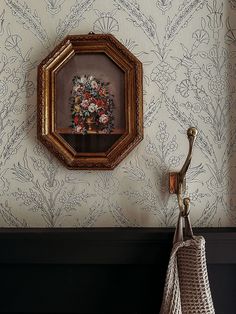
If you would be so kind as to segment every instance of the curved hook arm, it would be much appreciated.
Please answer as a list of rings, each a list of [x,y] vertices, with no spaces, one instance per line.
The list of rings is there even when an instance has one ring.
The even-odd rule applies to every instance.
[[[197,135],[197,131],[198,132],[196,128],[192,127],[187,130],[187,134],[189,142],[189,149],[188,154],[186,158],[186,160],[179,173],[179,179],[182,183],[183,181],[185,176],[191,162],[192,157],[193,145]]]
[[[193,127],[192,127],[187,130],[187,134],[189,142],[189,149],[187,157],[184,164],[181,169],[180,172],[176,173],[170,173],[170,193],[174,193],[178,195],[177,196],[180,212],[185,216],[188,211],[188,207],[190,206],[186,206],[185,202],[185,198],[183,202],[183,198],[182,196],[183,192],[183,187],[185,176],[191,162],[192,157],[193,145],[197,135],[197,129]],[[188,198],[188,203],[189,205],[190,201]]]
[[[183,189],[183,185],[186,174],[192,159],[192,157],[193,145],[197,135],[197,129],[193,127],[187,130],[187,134],[189,142],[189,149],[188,154],[185,161],[184,166],[183,164],[182,168],[178,174],[178,185],[177,196],[178,200],[179,208],[182,214],[185,216],[187,215],[189,211],[186,206],[185,202],[185,198],[184,201],[182,197]],[[190,203],[190,199],[188,199],[188,204]]]

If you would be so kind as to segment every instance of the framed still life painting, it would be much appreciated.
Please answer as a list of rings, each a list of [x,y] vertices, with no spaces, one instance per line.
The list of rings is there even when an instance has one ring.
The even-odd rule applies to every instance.
[[[112,169],[143,139],[142,98],[142,63],[130,52],[112,35],[96,34],[91,33],[87,35],[71,35],[66,37],[64,41],[55,48],[53,52],[42,61],[38,68],[38,139],[70,169]]]

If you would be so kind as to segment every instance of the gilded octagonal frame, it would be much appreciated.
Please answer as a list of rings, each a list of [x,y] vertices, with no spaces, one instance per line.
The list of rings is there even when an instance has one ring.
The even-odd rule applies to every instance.
[[[38,114],[37,129],[38,139],[59,159],[70,169],[114,169],[124,158],[143,138],[143,106],[142,83],[142,64],[132,53],[111,34],[89,34],[87,35],[69,35],[42,61],[38,68]],[[72,99],[72,105],[68,102]],[[92,75],[95,73],[96,78]]]

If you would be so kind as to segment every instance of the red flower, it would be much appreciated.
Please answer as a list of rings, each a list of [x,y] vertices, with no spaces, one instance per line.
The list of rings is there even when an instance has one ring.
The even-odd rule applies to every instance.
[[[87,92],[86,91],[83,95],[84,98],[87,99],[91,98],[91,94]]]
[[[99,99],[96,101],[97,106],[100,107],[104,107],[104,105],[107,104],[103,101],[105,100]]]
[[[101,110],[98,112],[99,116],[100,116],[106,113],[102,110]]]
[[[74,117],[74,121],[75,125],[78,125],[79,119],[77,115]]]

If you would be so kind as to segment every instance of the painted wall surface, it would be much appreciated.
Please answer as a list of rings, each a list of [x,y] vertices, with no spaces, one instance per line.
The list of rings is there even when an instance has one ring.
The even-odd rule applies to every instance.
[[[188,147],[186,131],[189,126],[196,126],[199,130],[192,163],[187,177],[189,194],[192,200],[191,213],[194,226],[236,226],[236,186],[235,181],[236,145],[236,0],[137,0],[0,0],[0,227],[81,227],[104,226],[171,226],[175,224],[178,212],[176,197],[168,194],[168,171],[179,170],[184,162]],[[68,171],[36,140],[37,66],[67,34],[85,34],[90,31],[112,33],[144,63],[144,113],[145,139],[114,171]]]

